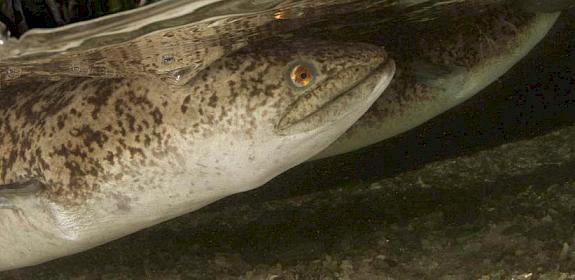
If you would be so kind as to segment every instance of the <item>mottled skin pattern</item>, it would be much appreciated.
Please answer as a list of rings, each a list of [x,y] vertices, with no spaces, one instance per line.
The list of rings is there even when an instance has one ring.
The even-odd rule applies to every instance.
[[[164,94],[152,94],[152,91],[162,91],[138,80],[116,79],[101,80],[75,79],[51,84],[31,94],[25,86],[9,95],[2,95],[2,122],[0,126],[2,133],[0,149],[2,155],[0,167],[0,182],[4,184],[37,177],[46,187],[41,194],[55,200],[71,202],[81,199],[98,188],[102,181],[109,180],[110,176],[120,179],[126,171],[109,172],[110,165],[127,168],[131,165],[153,165],[155,160],[162,160],[161,154],[175,148],[171,146],[167,125],[164,121],[165,110],[172,101]]]
[[[350,127],[368,108],[388,84],[394,71],[393,62],[388,59],[382,48],[364,44],[351,44],[326,42],[294,41],[242,50],[215,62],[182,86],[174,86],[150,77],[98,79],[65,79],[55,82],[34,81],[27,85],[4,87],[0,98],[0,186],[17,182],[39,182],[40,189],[35,193],[14,194],[0,189],[0,270],[30,265],[87,249],[157,223],[194,210],[223,197],[257,187],[282,172],[304,161],[326,147]],[[317,70],[315,84],[300,90],[290,83],[288,72],[293,63],[311,63]],[[295,117],[283,118],[296,109]]]

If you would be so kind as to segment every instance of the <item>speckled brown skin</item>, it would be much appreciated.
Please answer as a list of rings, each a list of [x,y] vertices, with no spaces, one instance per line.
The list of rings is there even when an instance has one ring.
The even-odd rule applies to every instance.
[[[0,97],[0,185],[31,182],[39,183],[39,191],[15,194],[0,187],[0,270],[35,264],[90,248],[157,223],[194,210],[223,197],[257,187],[282,172],[318,153],[348,129],[370,106],[389,83],[395,68],[383,49],[372,45],[301,41],[270,44],[242,50],[213,63],[183,86],[173,86],[153,77],[97,79],[65,79],[54,82],[36,80],[24,85],[13,85],[3,88]],[[317,69],[315,82],[309,88],[299,89],[291,84],[288,73],[294,63],[307,63]]]

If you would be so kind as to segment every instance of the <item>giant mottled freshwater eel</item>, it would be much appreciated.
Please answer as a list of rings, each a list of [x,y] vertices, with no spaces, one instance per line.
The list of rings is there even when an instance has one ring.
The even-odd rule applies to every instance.
[[[39,263],[90,248],[196,209],[226,196],[255,188],[288,169],[306,160],[326,147],[349,128],[381,94],[391,80],[396,67],[382,48],[366,44],[305,41],[271,43],[240,50],[211,64],[186,83],[177,87],[152,76],[140,76],[117,78],[62,78],[58,82],[33,78],[1,88],[0,101],[0,271]]]
[[[363,117],[347,132],[316,158],[327,157],[355,150],[375,143],[409,130],[425,122],[472,97],[504,74],[542,40],[558,18],[559,13],[548,13],[530,14],[513,7],[496,7],[486,12],[469,18],[450,21],[442,28],[418,32],[418,37],[401,29],[397,30],[382,31],[384,38],[394,38],[394,42],[387,42],[386,47],[397,62],[398,68],[397,74],[389,87]],[[447,34],[444,30],[448,27],[452,30]]]

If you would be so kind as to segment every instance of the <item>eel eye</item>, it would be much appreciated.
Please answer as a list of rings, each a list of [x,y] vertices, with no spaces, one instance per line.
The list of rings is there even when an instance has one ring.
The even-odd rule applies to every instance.
[[[289,74],[289,78],[294,87],[300,89],[308,87],[315,81],[316,76],[315,69],[310,65],[301,63],[297,63],[290,68]]]

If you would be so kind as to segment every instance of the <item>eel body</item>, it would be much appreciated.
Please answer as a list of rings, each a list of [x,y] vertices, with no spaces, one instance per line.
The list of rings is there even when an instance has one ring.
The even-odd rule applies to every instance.
[[[365,112],[387,86],[394,74],[395,66],[381,47],[366,44],[293,40],[246,48],[218,60],[207,67],[187,83],[175,86],[152,76],[137,76],[126,78],[65,78],[55,81],[36,79],[3,87],[0,96],[0,253],[0,271],[39,263],[85,250],[199,208],[229,195],[258,187],[275,176],[313,156],[338,138]]]

